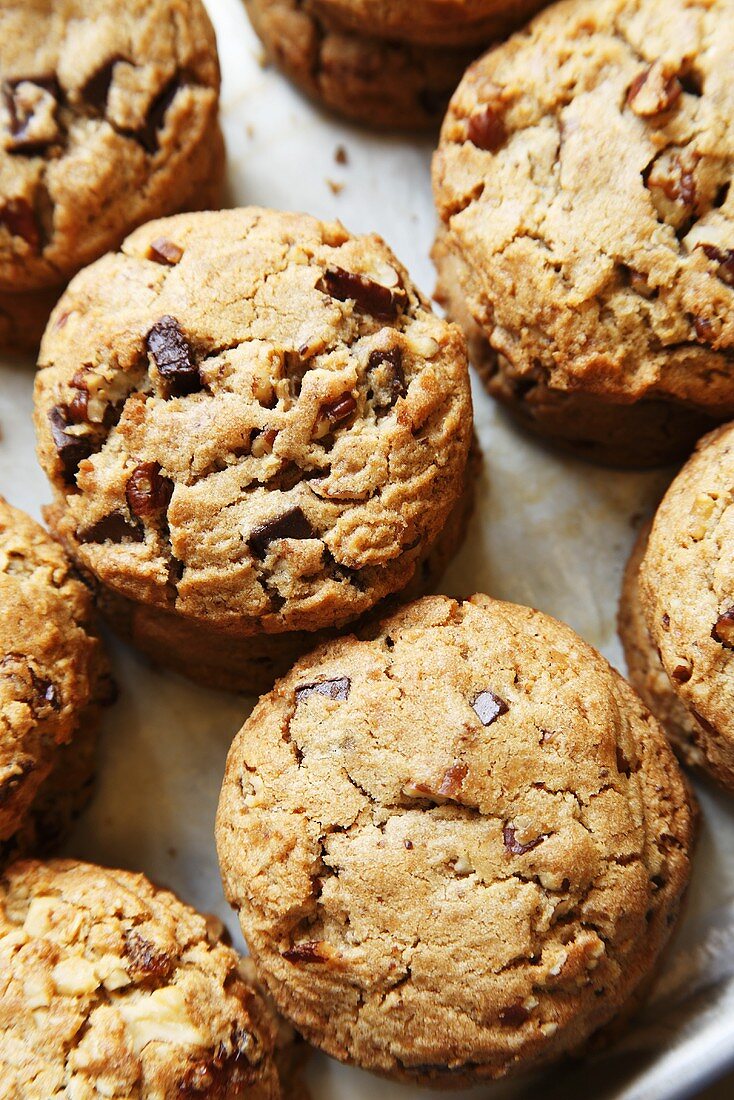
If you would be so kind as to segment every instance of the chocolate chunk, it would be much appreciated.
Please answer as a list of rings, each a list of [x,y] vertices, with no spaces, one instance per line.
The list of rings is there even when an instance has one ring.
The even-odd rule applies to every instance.
[[[500,697],[488,689],[476,695],[471,704],[480,721],[486,728],[490,725],[499,717],[508,712],[509,708],[507,703]]]
[[[57,688],[51,681],[37,676],[32,669],[30,671],[34,689],[37,695],[41,706],[49,706],[54,710],[58,712],[61,708],[61,700]]]
[[[319,695],[326,697],[334,701],[344,701],[348,699],[352,683],[348,677],[338,677],[331,679],[317,682],[297,687],[295,693],[295,697],[297,705],[310,696]]]
[[[463,786],[463,782],[468,773],[468,769],[466,765],[462,763],[456,763],[445,772],[437,792],[439,796],[451,799],[456,797],[461,791]]]
[[[409,851],[413,850],[414,846],[412,841],[406,838],[403,842],[404,848]]]
[[[670,109],[681,95],[683,88],[676,75],[666,76],[658,63],[640,72],[631,85],[627,94],[627,103],[637,115],[644,117],[652,116]]]
[[[727,286],[734,287],[734,249],[721,249],[709,244],[701,245],[707,257],[717,264],[717,269],[716,274]]]
[[[158,983],[164,983],[173,970],[175,960],[164,950],[156,946],[133,929],[129,929],[125,932],[124,943],[124,951],[129,961],[128,970],[137,980],[151,979]]]
[[[123,59],[120,55],[116,55],[105,62],[94,72],[90,75],[80,90],[80,95],[86,104],[99,114],[105,114],[109,93],[117,63]]]
[[[498,1014],[499,1021],[505,1026],[517,1028],[526,1022],[529,1017],[530,1013],[521,1002],[517,1002],[512,1005],[506,1007],[500,1010]]]
[[[157,152],[159,145],[158,135],[163,126],[168,109],[182,85],[178,76],[174,76],[163,88],[153,100],[149,108],[144,125],[135,132],[135,137],[149,154],[153,155]]]
[[[172,480],[161,475],[161,466],[156,462],[144,462],[135,467],[126,484],[126,499],[131,512],[140,518],[157,516],[165,512],[172,497],[174,485]]]
[[[370,354],[368,362],[368,372],[374,392],[373,401],[375,408],[380,409],[392,408],[399,398],[405,397],[407,389],[402,363],[402,350],[398,345],[385,351],[375,350]]]
[[[166,264],[170,266],[175,266],[181,259],[183,255],[183,249],[174,242],[162,236],[154,239],[150,244],[147,252],[148,258],[162,264]]]
[[[357,407],[357,403],[353,396],[349,393],[345,393],[333,401],[321,406],[321,415],[325,416],[330,422],[335,424],[348,419],[352,416]]]
[[[354,300],[357,309],[380,319],[393,320],[397,317],[404,293],[396,294],[389,288],[362,275],[347,271],[335,266],[327,269],[316,285],[316,289],[340,301]]]
[[[713,628],[711,634],[712,638],[728,649],[734,649],[734,606],[721,614]]]
[[[73,484],[80,462],[93,453],[94,445],[93,437],[89,435],[81,435],[67,434],[66,430],[74,421],[70,415],[68,406],[62,405],[53,408],[49,411],[48,415],[53,441],[63,469],[65,479],[68,483]]]
[[[0,209],[0,225],[5,226],[11,235],[22,238],[35,251],[39,251],[41,240],[40,229],[33,210],[27,201],[22,198],[13,198],[5,202]]]
[[[272,542],[279,539],[313,539],[317,537],[307,518],[299,506],[294,506],[283,514],[255,528],[251,533],[247,541],[248,546],[256,558],[263,559],[266,555],[269,547]]]
[[[500,149],[507,139],[507,132],[502,112],[496,105],[486,105],[483,109],[470,116],[467,123],[467,136],[469,141],[480,149],[494,153]]]
[[[147,350],[155,363],[159,373],[168,385],[171,396],[184,396],[202,389],[202,380],[190,346],[184,336],[178,322],[174,317],[167,315],[162,318],[151,328],[146,338]]]
[[[143,542],[145,537],[143,529],[138,525],[132,525],[122,513],[113,512],[97,521],[91,527],[77,531],[77,537],[80,542],[87,543],[121,542],[126,540],[136,542]]]
[[[323,943],[320,941],[306,941],[294,945],[282,953],[282,957],[288,961],[295,964],[300,963],[320,963],[326,961],[327,956],[323,951]]]
[[[516,838],[516,833],[514,827],[509,823],[505,823],[503,830],[503,840],[504,846],[508,853],[515,855],[521,855],[530,851],[539,845],[545,837],[541,835],[535,839],[526,844],[520,843]]]

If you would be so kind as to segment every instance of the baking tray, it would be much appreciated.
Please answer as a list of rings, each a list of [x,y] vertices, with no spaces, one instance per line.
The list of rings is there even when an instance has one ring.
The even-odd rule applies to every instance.
[[[624,667],[614,625],[622,568],[637,527],[669,482],[671,470],[640,474],[604,471],[560,456],[519,434],[475,384],[475,420],[484,458],[476,511],[465,546],[442,583],[442,590],[460,598],[477,591],[535,606],[569,623],[620,668]],[[66,848],[69,854],[106,864],[142,870],[200,909],[221,915],[241,945],[235,919],[223,900],[214,847],[213,823],[228,744],[250,711],[251,700],[202,690],[173,675],[155,672],[134,652],[110,640],[121,696],[105,722],[97,794]],[[224,79],[222,108],[229,155],[227,204],[258,204],[340,219],[351,231],[379,231],[427,294],[435,281],[429,255],[435,223],[429,176],[431,142],[374,135],[339,123],[299,96],[275,71],[263,67],[260,46],[249,26],[241,0],[207,0],[217,32]],[[542,1087],[544,1100],[670,1100],[693,1095],[734,1063],[734,800],[698,783],[703,822],[686,916],[648,1007],[623,1040],[602,1056],[536,1077],[484,1086],[461,1095],[507,1100],[536,1096]],[[0,493],[37,517],[50,492],[35,459],[32,423],[32,363],[4,361],[0,363]],[[308,1071],[315,1100],[396,1100],[446,1095],[389,1083],[316,1055]],[[342,145],[348,163],[338,164],[334,153]]]

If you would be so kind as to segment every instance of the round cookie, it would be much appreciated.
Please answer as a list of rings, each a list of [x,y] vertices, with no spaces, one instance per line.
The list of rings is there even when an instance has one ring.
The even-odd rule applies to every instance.
[[[73,273],[119,243],[134,226],[162,214],[216,204],[223,168],[224,145],[218,123],[219,70],[213,29],[200,0],[40,0],[32,5],[20,0],[0,0],[0,68],[3,78],[0,106],[0,339],[13,348],[35,347],[54,301]]]
[[[336,640],[304,658],[256,707],[230,750],[217,819],[217,843],[225,887],[262,976],[278,1006],[304,1036],[338,1058],[418,1084],[465,1085],[543,1063],[576,1049],[630,1003],[649,979],[674,923],[688,878],[694,813],[688,788],[658,724],[625,681],[569,628],[535,611],[477,596],[461,604],[444,597],[426,598],[390,617],[368,634]]]
[[[252,25],[264,45],[268,58],[304,92],[331,110],[351,120],[376,129],[435,130],[439,126],[450,97],[466,68],[479,51],[480,46],[443,46],[385,39],[340,27],[311,0],[244,0]]]
[[[734,620],[734,513],[732,489],[734,482],[734,426],[725,426],[706,437],[673,482],[660,505],[648,537],[644,532],[627,569],[620,614],[620,629],[630,668],[630,677],[664,725],[684,761],[703,768],[727,788],[734,789],[734,723],[731,716],[734,697],[734,663],[730,655],[734,642],[731,624]]]
[[[239,973],[239,956],[212,935],[207,920],[166,891],[155,888],[143,875],[64,860],[20,862],[7,869],[0,882],[0,1077],[10,1095],[39,1100],[61,1093],[84,1100],[100,1095],[137,1100],[178,1100],[183,1097],[234,1096],[255,1100],[279,1100],[283,1096],[273,1058],[274,1041],[273,1016],[252,983]]]
[[[55,844],[87,800],[94,771],[94,751],[100,707],[112,699],[112,686],[107,661],[94,629],[92,599],[87,589],[74,575],[62,550],[39,525],[0,498],[0,863],[21,852],[44,851]]]
[[[223,647],[248,638],[333,628],[368,612],[382,599],[407,587],[436,543],[464,490],[471,435],[471,403],[464,341],[458,329],[435,316],[383,242],[375,236],[353,237],[338,224],[256,208],[183,216],[146,225],[127,240],[121,253],[106,257],[76,277],[54,312],[42,346],[35,393],[39,454],[56,494],[48,516],[55,532],[95,585],[157,613],[145,617],[154,633],[159,614],[175,616],[171,648],[163,637],[160,661],[179,668],[181,648],[189,664],[202,653],[202,628]]]
[[[366,29],[372,34],[381,37],[442,46],[453,44],[482,44],[505,36],[532,16],[544,5],[544,0],[316,0],[315,0],[314,8],[333,21],[353,31],[362,32]]]
[[[627,466],[657,464],[689,449],[695,434],[734,414],[734,191],[729,187],[734,156],[734,93],[726,59],[734,42],[734,0],[691,6],[683,0],[565,0],[538,16],[530,26],[471,66],[452,100],[434,162],[434,191],[441,222],[435,253],[441,294],[457,318],[466,313],[481,343],[482,372],[491,391],[534,430],[601,461]]]

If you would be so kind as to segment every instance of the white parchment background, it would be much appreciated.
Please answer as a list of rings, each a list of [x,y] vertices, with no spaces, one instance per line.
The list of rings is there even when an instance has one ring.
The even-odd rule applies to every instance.
[[[614,619],[621,572],[637,524],[662,492],[671,473],[634,474],[603,471],[560,457],[518,434],[475,385],[476,423],[486,462],[468,541],[441,587],[451,595],[466,596],[477,590],[535,606],[567,621],[618,666],[622,666]],[[68,853],[107,864],[141,869],[202,910],[220,913],[237,937],[236,922],[223,900],[214,849],[213,820],[228,744],[249,711],[249,701],[199,689],[174,676],[153,671],[133,652],[111,643],[121,697],[105,724],[97,796],[68,845]],[[253,203],[341,219],[351,231],[379,231],[427,293],[433,290],[433,272],[428,255],[435,223],[429,181],[430,143],[370,135],[332,120],[301,98],[274,72],[260,67],[260,48],[249,26],[241,0],[206,0],[218,34],[223,73],[223,114],[229,153],[229,205]],[[602,1059],[530,1081],[488,1086],[464,1095],[492,1099],[543,1097],[669,1100],[692,1093],[734,1061],[734,799],[698,785],[704,822],[687,916],[648,1011],[624,1043]],[[38,517],[49,493],[35,458],[31,416],[32,364],[0,362],[0,493]],[[394,1100],[435,1095],[388,1083],[317,1056],[310,1070],[315,1100]],[[340,144],[348,151],[348,165],[337,165],[334,154]],[[336,195],[327,181],[344,186]]]

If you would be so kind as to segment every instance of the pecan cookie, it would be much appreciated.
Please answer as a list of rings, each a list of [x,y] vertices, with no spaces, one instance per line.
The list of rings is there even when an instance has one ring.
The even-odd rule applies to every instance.
[[[54,845],[88,797],[94,769],[94,751],[100,707],[112,698],[112,686],[107,662],[93,627],[92,600],[87,588],[75,577],[62,550],[39,525],[0,498],[0,863],[20,852],[45,850]]]
[[[219,71],[214,33],[200,0],[41,0],[0,0],[0,345],[36,348],[52,305],[73,273],[117,245],[132,228],[154,216],[216,204],[225,153],[218,121]]]
[[[351,236],[338,224],[253,208],[212,214],[184,215],[147,225],[128,238],[121,252],[106,257],[76,277],[52,316],[42,347],[36,386],[36,418],[40,459],[53,484],[56,502],[48,514],[54,530],[106,602],[120,596],[152,610],[139,643],[174,668],[206,661],[201,634],[222,650],[242,639],[335,627],[355,618],[410,584],[462,496],[471,431],[471,404],[465,346],[460,330],[435,316],[380,238]]]
[[[65,860],[15,863],[0,880],[0,1079],[9,1096],[38,1100],[61,1095],[87,1100],[100,1096],[130,1100],[177,1100],[184,1097],[241,1097],[248,1100],[280,1100],[283,1096],[273,1056],[275,1038],[272,1013],[246,974],[239,972],[240,957],[216,938],[209,922],[170,893],[155,887],[142,875]]]
[[[338,24],[323,7],[312,0],[245,0],[249,16],[270,60],[306,93],[332,110],[352,120],[374,128],[412,130],[436,129],[440,123],[451,95],[468,65],[477,54],[486,40],[469,46],[426,45],[422,43],[379,38],[368,26],[368,33],[354,31]]]
[[[685,0],[564,0],[537,17],[531,25],[471,67],[452,100],[434,162],[434,192],[442,224],[434,255],[439,273],[439,293],[455,317],[465,317],[488,389],[534,430],[597,460],[620,465],[655,465],[687,450],[701,431],[734,414],[734,192],[730,187],[734,148],[734,91],[727,58],[734,45],[734,0],[690,4]]]
[[[458,1086],[537,1065],[576,1049],[630,1003],[650,976],[674,923],[688,879],[694,810],[686,783],[656,721],[621,676],[567,627],[535,611],[477,596],[462,604],[432,596],[403,609],[371,632],[338,640],[305,657],[257,706],[230,750],[217,821],[218,851],[225,885],[261,974],[278,1006],[305,1037],[336,1057],[407,1081]]]
[[[657,512],[651,529],[642,533],[627,568],[620,611],[620,632],[626,653],[631,680],[666,729],[677,751],[687,763],[704,769],[725,786],[734,790],[734,661],[730,656],[734,641],[734,426],[728,425],[703,439],[690,460],[672,483]]]
[[[545,0],[313,0],[314,8],[335,22],[350,30],[362,33],[367,29],[371,35],[417,43],[448,45],[485,43],[505,36],[524,22],[544,6]]]

